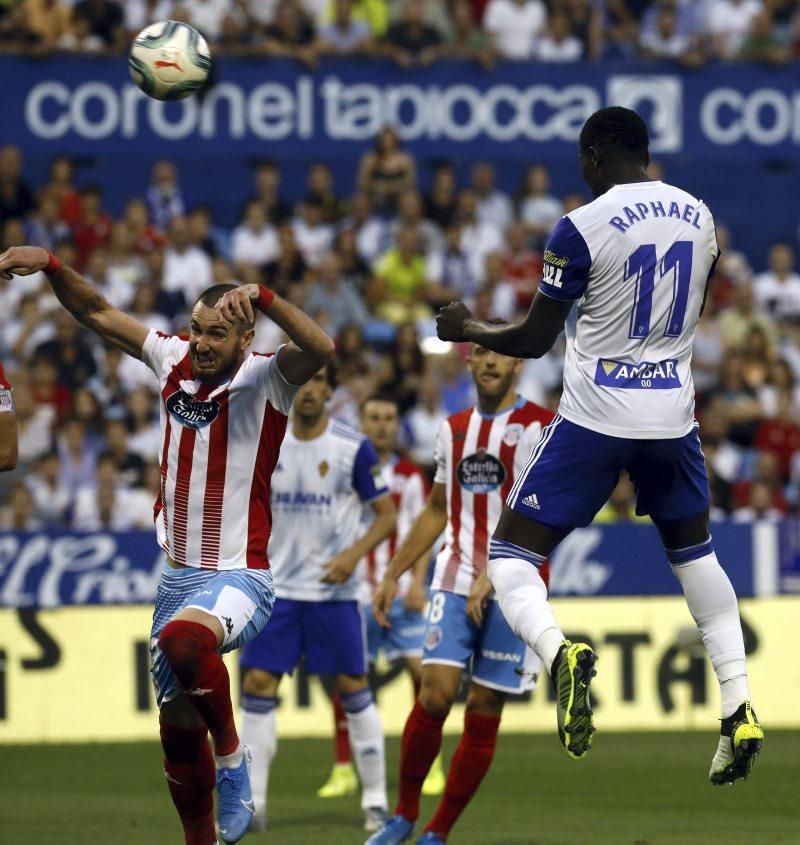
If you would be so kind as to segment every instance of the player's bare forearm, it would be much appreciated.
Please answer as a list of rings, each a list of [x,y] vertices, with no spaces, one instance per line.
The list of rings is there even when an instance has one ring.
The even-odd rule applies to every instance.
[[[290,339],[291,343],[284,347],[279,358],[279,364],[284,377],[292,384],[304,384],[324,366],[334,353],[335,349],[333,340],[304,312],[284,299],[276,295],[264,313],[282,329]]]
[[[527,314],[522,321],[500,325],[490,324],[476,319],[463,303],[453,303],[440,310],[437,320],[437,333],[440,339],[456,342],[472,342],[503,355],[520,358],[540,358],[550,350],[563,329],[564,323],[573,303],[569,301],[556,300],[538,292]]]
[[[374,514],[373,522],[363,536],[350,547],[349,551],[357,560],[361,559],[392,534],[396,527],[396,509],[394,503],[388,494],[372,502],[372,507]]]
[[[58,262],[58,269],[53,269],[49,252],[42,247],[20,246],[11,248],[0,256],[0,273],[10,279],[11,274],[24,275],[44,271],[56,296],[64,307],[80,322],[107,342],[114,344],[132,356],[140,358],[143,345],[149,330],[133,318],[115,308],[74,269]]]
[[[388,565],[387,576],[396,580],[406,571],[419,562],[420,558],[429,553],[431,548],[446,526],[447,518],[445,488],[443,484],[434,484],[433,490],[424,508],[414,521],[408,533]]]

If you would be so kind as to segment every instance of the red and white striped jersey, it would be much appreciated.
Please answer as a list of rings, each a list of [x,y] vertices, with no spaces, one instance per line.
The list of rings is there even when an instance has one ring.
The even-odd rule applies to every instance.
[[[11,386],[6,377],[1,363],[0,365],[0,413],[5,412],[13,412],[15,411]]]
[[[155,521],[159,545],[175,562],[188,566],[215,569],[268,568],[267,547],[271,529],[270,482],[286,427],[287,415],[299,387],[288,383],[280,372],[276,356],[251,353],[228,382],[212,386],[193,379],[188,341],[151,330],[143,346],[142,360],[158,375],[161,391],[161,427],[163,439],[161,466],[161,491],[155,506]]]
[[[549,410],[521,398],[514,406],[495,416],[485,416],[475,407],[449,417],[440,428],[435,452],[436,472],[434,482],[446,485],[448,519],[445,534],[445,544],[437,557],[431,589],[448,591],[467,596],[474,582],[487,565],[489,539],[499,519],[504,502],[518,474],[522,471],[543,428],[554,416]]]
[[[381,467],[381,479],[389,490],[397,512],[396,530],[367,555],[364,561],[364,577],[363,582],[366,588],[362,597],[364,603],[371,603],[377,588],[384,576],[389,562],[394,555],[399,544],[405,539],[415,519],[424,508],[428,491],[428,483],[420,468],[412,462],[395,455]],[[412,570],[408,570],[399,578],[397,597],[404,598],[413,579]]]

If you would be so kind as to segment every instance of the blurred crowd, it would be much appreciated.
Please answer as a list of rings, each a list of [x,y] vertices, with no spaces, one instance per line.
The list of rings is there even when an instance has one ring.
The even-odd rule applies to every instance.
[[[571,62],[583,59],[625,59],[635,57],[682,62],[693,67],[714,59],[781,64],[800,57],[800,7],[797,0],[124,0],[0,0],[0,50],[31,53],[58,51],[101,54],[124,52],[137,32],[150,23],[167,18],[188,22],[202,32],[216,54],[290,57],[311,66],[323,56],[356,55],[392,59],[406,67],[429,63],[446,57],[475,60],[488,67],[498,59],[521,61]]]
[[[220,226],[207,206],[188,206],[177,165],[165,160],[154,163],[150,183],[115,220],[104,206],[102,190],[79,182],[72,159],[57,155],[44,185],[26,183],[20,149],[0,147],[0,249],[25,243],[41,244],[78,270],[111,302],[149,326],[170,333],[185,333],[194,298],[212,283],[262,281],[312,315],[336,340],[339,384],[332,399],[332,415],[356,426],[362,400],[380,390],[396,395],[403,420],[401,450],[430,470],[436,433],[442,419],[474,402],[473,385],[464,363],[466,350],[437,341],[433,324],[437,307],[452,300],[466,300],[480,318],[516,319],[527,311],[541,274],[544,240],[561,215],[588,201],[581,195],[555,196],[547,167],[537,162],[522,173],[514,196],[498,189],[492,164],[477,161],[462,184],[449,164],[438,164],[426,194],[418,189],[417,163],[388,127],[363,156],[349,196],[338,196],[327,163],[310,163],[305,196],[293,203],[282,192],[280,166],[267,160],[254,167],[250,194],[232,231]],[[155,381],[144,364],[100,343],[58,304],[42,274],[0,281],[0,358],[14,386],[20,444],[20,469],[0,481],[0,526],[22,528],[56,525],[83,529],[148,527],[159,482],[158,400]],[[721,256],[696,339],[694,362],[702,440],[712,480],[715,518],[777,519],[800,508],[800,287],[793,244],[775,243],[767,256],[744,256],[723,225],[718,226]],[[549,355],[524,365],[519,390],[530,399],[555,409],[561,391],[563,337]],[[604,521],[633,520],[631,484],[625,478],[599,518]],[[271,352],[284,340],[273,323],[260,318],[253,348]]]

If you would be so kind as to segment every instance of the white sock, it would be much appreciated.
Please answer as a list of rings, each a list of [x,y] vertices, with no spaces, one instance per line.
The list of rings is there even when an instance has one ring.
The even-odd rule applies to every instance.
[[[241,742],[240,742],[236,749],[229,755],[215,755],[215,759],[217,768],[223,768],[228,767],[235,768],[239,766],[244,755],[244,747]]]
[[[723,718],[732,714],[742,702],[750,698],[746,669],[743,637],[736,596],[728,577],[720,565],[709,541],[703,548],[707,547],[711,550],[702,556],[685,562],[675,562],[680,553],[667,549],[673,570],[681,585],[690,611],[697,625],[719,682],[721,693],[721,714]]]
[[[556,620],[548,601],[547,589],[535,565],[531,561],[513,557],[490,557],[488,565],[488,576],[494,588],[503,614],[512,630],[539,655],[548,674],[560,647],[564,640],[564,636]],[[504,543],[503,552],[508,553],[511,544]],[[492,539],[492,544],[496,549],[498,542]]]
[[[366,688],[357,692],[341,696],[341,703],[346,715],[351,747],[362,788],[362,808],[376,807],[386,810],[388,806],[386,787],[384,736],[379,714],[370,689]]]
[[[266,815],[269,768],[277,750],[277,737],[275,708],[277,704],[277,697],[264,697],[245,694],[242,698],[242,708],[239,733],[242,744],[246,745],[252,756],[250,775],[250,781],[256,815]]]

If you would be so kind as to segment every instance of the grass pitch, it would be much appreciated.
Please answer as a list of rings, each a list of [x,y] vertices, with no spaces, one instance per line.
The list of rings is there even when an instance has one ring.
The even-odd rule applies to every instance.
[[[519,845],[578,843],[593,845],[659,845],[727,843],[800,843],[800,732],[767,731],[767,742],[749,780],[734,787],[712,787],[705,778],[717,738],[710,734],[600,734],[588,759],[576,762],[567,759],[554,735],[502,734],[494,763],[476,798],[459,821],[449,841],[454,844]],[[0,841],[5,845],[180,845],[183,840],[160,770],[160,749],[155,743],[114,745],[14,746],[0,749]],[[321,801],[313,793],[324,779],[331,760],[331,742],[319,740],[282,740],[271,777],[269,833],[247,836],[243,842],[279,845],[353,844],[364,842],[358,798]],[[388,740],[390,801],[396,797],[398,739]],[[423,799],[420,831],[435,806],[435,799]],[[445,737],[445,757],[448,761],[457,739]]]

